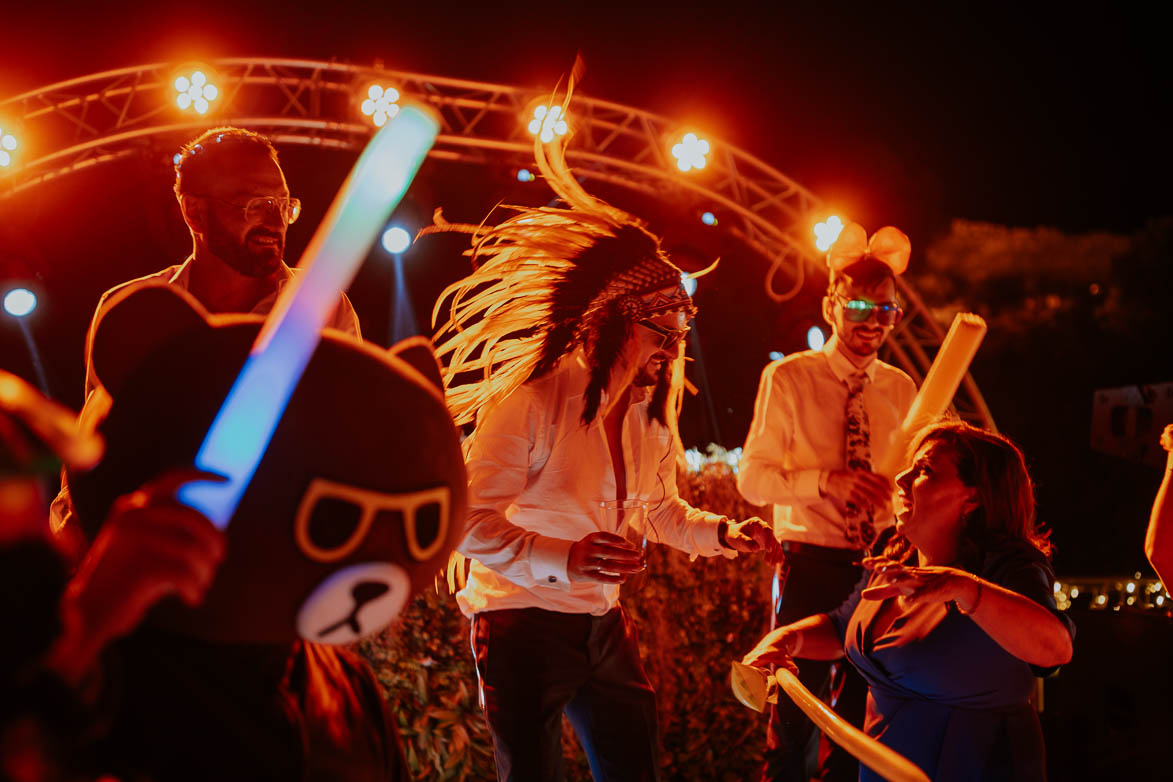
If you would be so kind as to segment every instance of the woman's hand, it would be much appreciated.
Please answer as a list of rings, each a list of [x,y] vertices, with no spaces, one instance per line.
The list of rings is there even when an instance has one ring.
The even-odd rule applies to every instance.
[[[981,582],[976,576],[956,568],[935,566],[915,567],[890,564],[876,568],[875,572],[884,582],[864,589],[860,597],[870,600],[882,600],[898,595],[906,605],[954,601],[963,613],[970,614],[975,610],[981,595]]]
[[[796,631],[791,624],[776,629],[767,634],[748,654],[743,657],[742,664],[762,668],[772,664],[786,668],[797,674],[798,669],[791,656],[798,650],[801,639],[800,631]]]

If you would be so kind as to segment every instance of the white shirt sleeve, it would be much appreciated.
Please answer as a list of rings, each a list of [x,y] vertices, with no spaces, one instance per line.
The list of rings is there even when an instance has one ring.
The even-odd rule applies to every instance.
[[[695,556],[712,556],[723,553],[735,554],[719,544],[718,537],[718,525],[726,517],[695,508],[679,497],[676,481],[676,463],[674,459],[669,458],[660,460],[658,470],[660,483],[664,488],[663,501],[648,510],[648,540],[666,544]]]
[[[511,523],[506,514],[527,485],[531,453],[540,427],[545,425],[540,403],[526,386],[521,386],[480,421],[468,444],[466,463],[469,480],[469,511],[465,538],[457,548],[460,552],[522,587],[542,586],[568,588],[567,563],[573,541],[539,534]]]
[[[739,492],[751,503],[757,505],[806,505],[820,499],[819,483],[822,470],[816,469],[786,469],[783,457],[791,447],[795,421],[793,385],[789,382],[785,364],[771,363],[763,371],[755,403],[754,416],[740,462],[737,481]]]

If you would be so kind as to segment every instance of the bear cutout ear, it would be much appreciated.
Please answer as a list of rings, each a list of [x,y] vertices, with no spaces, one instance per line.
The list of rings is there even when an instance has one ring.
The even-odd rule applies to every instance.
[[[97,317],[89,348],[95,379],[115,398],[132,372],[152,351],[182,332],[209,327],[209,316],[205,308],[188,292],[160,280],[126,287],[116,292],[100,305],[101,311]]]
[[[410,365],[424,376],[443,397],[444,391],[444,385],[439,362],[434,353],[430,340],[421,336],[412,336],[390,347],[388,352],[392,355]]]

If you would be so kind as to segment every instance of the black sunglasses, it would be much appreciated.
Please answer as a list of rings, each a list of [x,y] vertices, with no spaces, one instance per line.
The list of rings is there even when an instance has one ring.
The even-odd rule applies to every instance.
[[[857,323],[865,322],[875,313],[877,324],[885,327],[894,326],[902,319],[903,311],[899,304],[895,302],[887,302],[879,303],[860,298],[851,299],[836,293],[834,297],[840,300],[845,310],[847,320]]]
[[[681,329],[670,329],[649,320],[639,320],[638,324],[658,335],[661,339],[658,349],[667,351],[676,347],[688,334],[690,330],[688,327]]]

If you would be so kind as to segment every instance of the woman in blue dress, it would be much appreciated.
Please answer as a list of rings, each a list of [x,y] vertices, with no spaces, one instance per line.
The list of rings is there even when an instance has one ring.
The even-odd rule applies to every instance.
[[[770,632],[744,660],[748,665],[793,665],[790,658],[834,659],[845,653],[869,683],[866,733],[915,762],[933,780],[1045,780],[1045,763],[1041,730],[1031,699],[1036,675],[1046,675],[1071,658],[1074,627],[1055,607],[1049,542],[1036,526],[1033,491],[1021,451],[1006,438],[956,421],[935,425],[919,439],[911,466],[897,477],[897,522],[877,543],[883,553],[864,562],[868,570],[853,595],[835,612],[812,616]],[[861,780],[880,780],[872,770],[861,765]]]

